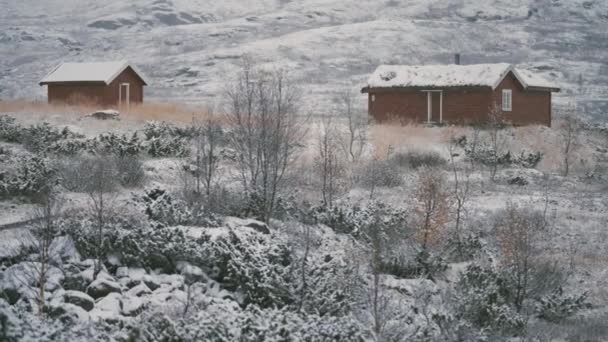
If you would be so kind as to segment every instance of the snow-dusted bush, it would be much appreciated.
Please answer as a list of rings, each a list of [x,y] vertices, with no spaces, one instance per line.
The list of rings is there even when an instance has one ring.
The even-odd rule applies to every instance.
[[[68,139],[72,139],[83,138],[84,136],[74,133],[67,127],[60,129],[56,128],[45,122],[40,124],[30,126],[21,130],[19,137],[19,142],[25,146],[29,150],[33,152],[46,152],[50,146],[57,142]]]
[[[57,141],[48,146],[47,152],[57,155],[66,156],[75,156],[85,152],[91,153],[96,150],[96,140],[92,139],[64,139]]]
[[[144,181],[145,177],[145,173],[142,161],[135,155],[130,156],[126,156],[116,157],[114,159],[119,178],[119,181],[122,186],[129,187],[133,187],[141,185]]]
[[[398,152],[391,156],[390,161],[396,165],[403,167],[408,167],[414,169],[424,166],[431,167],[441,167],[447,164],[447,162],[439,153],[432,151],[409,151],[407,152]]]
[[[125,134],[121,135],[110,133],[100,134],[95,140],[96,150],[101,153],[113,155],[120,157],[129,157],[138,155],[143,149],[142,143],[136,131],[130,137]]]
[[[174,136],[180,138],[192,138],[196,133],[196,127],[190,126],[182,127],[166,122],[151,121],[146,123],[142,131],[144,135],[146,140],[150,140],[154,138],[159,138],[165,136]]]
[[[473,259],[481,254],[484,249],[484,242],[479,234],[469,232],[458,236],[452,235],[448,237],[445,246],[451,260],[455,260],[460,261]]]
[[[571,294],[565,294],[560,287],[558,290],[550,294],[540,298],[536,306],[536,312],[539,318],[541,318],[551,322],[560,322],[573,315],[583,309],[591,307],[591,306],[587,301],[587,294],[585,293],[575,295]]]
[[[382,209],[383,220],[392,226],[403,225],[405,224],[406,215],[405,211],[388,206],[384,204],[375,202],[367,206],[362,206],[345,201],[341,201],[336,203],[333,207],[322,205],[312,207],[309,211],[307,221],[324,224],[332,228],[337,232],[358,235],[362,227],[369,225],[372,221],[377,209]]]
[[[315,315],[305,315],[291,311],[275,309],[262,309],[252,305],[243,311],[214,303],[189,318],[173,321],[165,315],[157,314],[144,321],[141,327],[134,327],[130,335],[132,340],[151,342],[156,341],[206,341],[225,342],[240,341],[245,342],[270,341],[324,341],[351,342],[364,341],[364,332],[353,317],[322,317]]]
[[[382,260],[380,265],[383,272],[385,273],[394,275],[398,277],[409,279],[424,277],[432,280],[447,270],[448,266],[446,261],[439,255],[437,255],[427,250],[420,250],[412,258],[402,255],[395,257],[389,257],[384,260]]]
[[[189,155],[190,151],[190,140],[194,134],[194,131],[190,128],[182,128],[163,122],[148,122],[142,131],[145,138],[144,146],[147,153],[153,157],[183,157]]]
[[[12,170],[4,173],[0,172],[0,197],[5,196],[30,196],[34,197],[49,191],[51,187],[56,184],[56,169],[50,160],[42,156],[34,155],[32,156],[22,156],[16,159],[16,167]]]
[[[290,292],[289,285],[291,274],[289,267],[293,262],[291,252],[287,244],[281,241],[281,236],[273,234],[261,234],[245,227],[243,231],[237,232],[230,230],[226,234],[214,238],[204,235],[201,239],[201,248],[206,254],[206,268],[212,271],[210,275],[227,289],[236,293],[241,305],[255,304],[264,307],[281,307],[293,303],[293,296]]]
[[[468,158],[478,163],[486,166],[490,166],[494,164],[505,166],[515,165],[527,168],[535,168],[542,159],[543,156],[541,152],[521,151],[519,155],[511,153],[511,151],[506,151],[497,156],[494,150],[488,146],[484,145],[478,145],[473,149],[467,146],[465,149],[465,153]]]
[[[404,182],[401,171],[397,165],[389,161],[381,160],[374,160],[365,164],[361,167],[355,170],[355,179],[358,179],[360,185],[366,188],[373,189],[377,187],[394,187],[401,186]]]
[[[522,333],[526,324],[525,318],[516,311],[509,301],[510,289],[505,286],[505,282],[501,274],[490,268],[481,266],[477,264],[470,264],[462,275],[456,287],[456,300],[457,304],[456,311],[459,315],[477,327],[505,334],[518,334]]]
[[[0,115],[0,140],[8,142],[16,143],[20,142],[22,130],[21,126],[15,122],[15,118],[7,115]]]
[[[166,226],[185,225],[197,225],[211,227],[215,227],[219,225],[220,221],[215,215],[199,208],[190,208],[186,202],[174,197],[167,191],[159,188],[155,188],[146,191],[145,195],[135,201],[141,201],[145,207],[145,212],[149,219],[158,224]]]

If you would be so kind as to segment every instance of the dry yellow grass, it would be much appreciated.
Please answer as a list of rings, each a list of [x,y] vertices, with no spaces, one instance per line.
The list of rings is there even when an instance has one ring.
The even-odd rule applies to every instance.
[[[451,127],[429,127],[422,125],[410,124],[406,125],[392,124],[375,124],[370,127],[370,141],[374,148],[374,156],[380,158],[385,158],[390,151],[434,150],[443,145],[448,141],[452,135],[460,135],[467,134],[471,128],[450,126]]]
[[[205,109],[201,109],[181,104],[169,103],[145,103],[117,108],[121,113],[123,119],[135,121],[169,121],[181,123],[190,123],[195,115],[197,118],[206,117],[207,113]],[[71,118],[80,117],[89,113],[106,108],[93,104],[83,103],[78,105],[60,104],[51,104],[41,101],[15,100],[8,101],[0,101],[0,113],[26,113],[35,115],[38,119],[43,120],[61,115]]]

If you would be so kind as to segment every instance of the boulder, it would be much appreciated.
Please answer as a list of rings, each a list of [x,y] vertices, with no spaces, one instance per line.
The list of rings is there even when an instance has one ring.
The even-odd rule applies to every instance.
[[[94,299],[90,296],[83,292],[77,291],[73,291],[65,291],[63,295],[63,300],[67,303],[73,304],[82,308],[87,311],[89,311],[93,309],[95,305]]]
[[[57,266],[58,265],[62,265],[69,262],[76,262],[80,260],[80,255],[77,250],[74,242],[70,236],[60,236],[53,239],[49,247],[52,258],[52,263]]]
[[[153,293],[151,292],[153,291],[144,284],[146,283],[139,283],[141,284],[135,286],[126,292],[130,296],[132,296],[139,297]]]
[[[270,229],[269,229],[267,224],[264,223],[259,221],[252,220],[244,226],[249,227],[261,233],[266,234],[270,234]]]
[[[96,310],[104,311],[108,313],[111,313],[115,315],[119,315],[122,309],[122,300],[121,302],[122,296],[118,293],[111,293],[96,302],[95,307]]]
[[[121,293],[121,288],[120,284],[115,281],[105,278],[99,278],[99,277],[89,285],[86,290],[87,294],[96,299],[106,296],[111,293]]]
[[[85,116],[90,117],[99,120],[120,120],[119,116],[121,116],[119,112],[115,110],[108,109],[106,110],[101,110],[94,112],[91,113]]]
[[[80,321],[85,321],[89,319],[89,314],[84,309],[79,306],[69,303],[56,303],[48,306],[48,312],[50,317],[58,319],[65,323],[74,323]]]
[[[177,267],[183,277],[184,275],[185,282],[190,283],[201,282],[205,282],[208,278],[201,268],[190,264],[186,262],[180,262]]]
[[[122,266],[124,267],[118,267],[116,273],[116,277],[121,278],[128,277],[129,275],[129,269],[130,268]]]
[[[528,184],[528,181],[524,178],[520,176],[516,176],[507,180],[508,184],[511,185],[515,185],[524,186]]]
[[[128,316],[133,317],[139,315],[144,309],[144,302],[141,298],[137,297],[123,297],[122,302],[122,306],[121,311],[124,316]]]
[[[147,276],[142,277],[142,280],[145,285],[152,291],[153,291],[159,288],[160,286],[160,282],[159,282],[153,277],[149,275],[145,275]]]

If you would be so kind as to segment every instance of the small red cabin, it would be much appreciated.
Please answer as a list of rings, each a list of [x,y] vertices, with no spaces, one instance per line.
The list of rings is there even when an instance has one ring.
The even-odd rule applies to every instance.
[[[63,63],[58,66],[40,81],[40,85],[47,85],[48,91],[48,103],[57,103],[57,102],[74,104],[85,103],[115,107],[143,102],[143,89],[148,83],[144,75],[133,65],[126,61],[116,61],[112,62],[74,63]]]
[[[368,94],[368,110],[371,117],[377,121],[397,120],[403,122],[428,123],[451,123],[455,124],[482,123],[488,120],[490,111],[496,106],[501,109],[505,120],[514,125],[527,125],[532,124],[551,125],[551,94],[560,90],[543,79],[527,71],[518,70],[511,65],[504,63],[497,64],[453,65],[399,66],[385,65],[379,66],[369,79],[362,92]]]

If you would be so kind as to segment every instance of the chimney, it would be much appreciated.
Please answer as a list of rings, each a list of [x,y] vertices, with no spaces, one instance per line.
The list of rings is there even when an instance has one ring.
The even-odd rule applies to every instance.
[[[454,56],[454,64],[459,65],[460,65],[460,53],[456,53]]]

